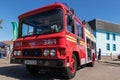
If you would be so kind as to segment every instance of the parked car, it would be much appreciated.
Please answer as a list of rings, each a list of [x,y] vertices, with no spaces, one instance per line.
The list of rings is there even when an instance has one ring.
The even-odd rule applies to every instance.
[[[118,54],[118,59],[120,59],[120,54]]]

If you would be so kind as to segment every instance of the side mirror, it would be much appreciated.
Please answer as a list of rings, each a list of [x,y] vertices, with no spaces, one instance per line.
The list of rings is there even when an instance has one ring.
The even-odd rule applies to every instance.
[[[67,24],[72,26],[73,24],[74,26],[74,20],[72,16],[68,15],[67,18]]]
[[[73,8],[70,8],[70,11],[74,14],[75,13]]]

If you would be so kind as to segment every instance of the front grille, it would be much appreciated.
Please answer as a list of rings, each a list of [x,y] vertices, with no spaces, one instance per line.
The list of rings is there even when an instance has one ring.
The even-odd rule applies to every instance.
[[[42,55],[42,50],[40,49],[31,49],[27,50],[23,50],[23,56],[26,57],[41,57]]]

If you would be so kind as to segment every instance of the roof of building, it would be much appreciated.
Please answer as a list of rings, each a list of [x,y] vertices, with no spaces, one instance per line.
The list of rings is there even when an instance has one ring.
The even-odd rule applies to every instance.
[[[9,45],[13,45],[13,41],[11,40],[9,41],[2,41],[3,43]]]
[[[113,32],[120,33],[120,24],[117,24],[105,21],[98,19],[94,19],[88,22],[92,28],[95,28],[97,30],[103,30]]]

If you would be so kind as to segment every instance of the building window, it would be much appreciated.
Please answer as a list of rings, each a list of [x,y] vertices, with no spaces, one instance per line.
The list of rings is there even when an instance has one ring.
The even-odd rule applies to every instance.
[[[110,40],[110,35],[111,34],[107,33],[107,38],[106,36],[107,40]]]
[[[106,48],[108,50],[110,50],[110,45],[111,44],[107,43]]]
[[[115,42],[116,39],[116,35],[114,33],[113,35],[113,39]]]
[[[113,44],[113,51],[116,51],[116,44]]]

